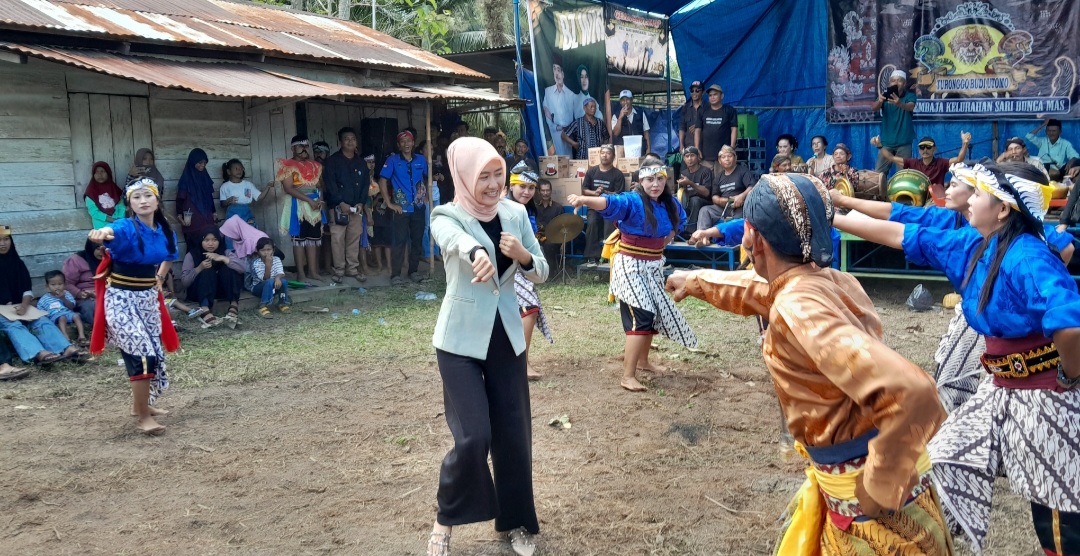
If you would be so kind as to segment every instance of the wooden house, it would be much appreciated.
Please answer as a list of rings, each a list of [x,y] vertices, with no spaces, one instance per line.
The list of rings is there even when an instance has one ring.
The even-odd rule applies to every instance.
[[[433,104],[450,99],[478,102],[503,102],[496,93],[454,85],[454,79],[484,77],[476,72],[356,23],[249,3],[220,0],[39,0],[0,3],[0,223],[12,225],[17,246],[40,289],[39,277],[82,248],[91,223],[82,198],[95,160],[108,162],[121,183],[139,147],[152,148],[165,181],[165,212],[172,215],[179,177],[190,149],[198,147],[209,153],[208,169],[219,186],[222,164],[233,157],[242,160],[253,183],[264,185],[273,178],[275,159],[291,156],[289,139],[299,131],[337,148],[336,130],[347,125],[359,130],[362,148],[388,155],[397,129],[412,126],[424,137]],[[277,224],[285,199],[280,190],[255,208],[258,225],[285,246]]]

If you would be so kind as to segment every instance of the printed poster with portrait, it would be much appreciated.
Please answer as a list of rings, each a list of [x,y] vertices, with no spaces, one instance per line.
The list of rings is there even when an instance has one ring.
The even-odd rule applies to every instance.
[[[625,75],[657,78],[666,76],[667,64],[668,32],[666,19],[650,17],[605,3],[606,54],[609,72]]]
[[[573,156],[572,148],[562,137],[562,131],[576,119],[584,115],[584,99],[596,98],[598,106],[597,116],[607,120],[611,115],[603,115],[607,85],[606,35],[603,5],[588,2],[571,0],[529,0],[529,17],[538,114],[546,144],[542,150],[550,155]]]
[[[887,90],[890,73],[900,69],[909,75],[908,84],[917,97],[915,114],[917,118],[1031,118],[1037,116],[1077,117],[1080,113],[1077,69],[1080,64],[1080,2],[1073,0],[1002,0],[994,2],[947,0],[829,0],[829,48],[827,60],[827,121],[833,123],[872,121],[880,117],[870,109],[880,93]]]

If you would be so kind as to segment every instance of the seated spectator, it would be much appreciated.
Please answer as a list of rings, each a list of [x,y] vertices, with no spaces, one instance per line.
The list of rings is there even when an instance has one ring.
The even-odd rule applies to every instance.
[[[83,321],[91,325],[94,321],[96,292],[93,278],[104,255],[104,247],[87,239],[83,250],[68,257],[64,262],[62,268],[67,290],[74,297],[78,311]]]
[[[246,259],[257,251],[257,240],[267,237],[267,234],[247,223],[238,216],[227,219],[221,226],[219,232],[227,242],[232,244],[231,250],[238,259]]]
[[[60,270],[48,271],[44,276],[46,284],[46,291],[39,299],[37,305],[38,309],[47,313],[47,317],[57,326],[66,339],[70,342],[68,324],[74,324],[78,333],[77,344],[81,347],[89,347],[89,342],[86,336],[83,322],[79,314],[75,312],[77,308],[74,296],[66,290],[66,283],[64,275]]]
[[[564,213],[564,207],[552,198],[552,185],[550,181],[541,178],[538,183],[538,194],[534,202],[536,210],[537,236],[540,240],[542,249],[550,267],[554,269],[559,262],[560,244],[548,241],[546,227],[554,218]]]
[[[753,175],[746,166],[738,163],[735,149],[728,145],[724,145],[720,150],[717,169],[714,173],[714,178],[711,190],[712,204],[702,207],[698,214],[697,229],[706,229],[727,218],[741,218],[742,212],[742,204],[754,184]]]
[[[780,154],[776,154],[773,159],[770,168],[770,173],[778,174],[781,173],[788,173],[792,172],[792,163],[791,159],[788,155]]]
[[[697,226],[699,212],[702,208],[711,204],[711,191],[714,178],[713,171],[701,164],[702,159],[700,151],[697,147],[690,146],[683,149],[683,158],[684,166],[677,181],[680,191],[676,195],[685,208],[688,218],[684,233],[687,237]]]
[[[1067,176],[1075,180],[1080,173],[1080,155],[1069,141],[1061,138],[1062,125],[1060,120],[1054,119],[1048,119],[1042,124],[1028,133],[1025,138],[1038,148],[1038,156],[1043,163],[1051,180],[1061,181]],[[1045,127],[1047,137],[1039,137],[1035,135]]]
[[[128,170],[127,181],[129,182],[139,178],[147,177],[153,180],[160,187],[161,198],[164,198],[164,187],[165,181],[161,173],[156,167],[155,156],[152,150],[145,148],[141,148],[136,153],[132,167]]]
[[[191,245],[183,261],[181,280],[186,288],[186,296],[188,301],[199,304],[202,313],[200,317],[204,325],[213,326],[220,323],[212,311],[215,299],[222,299],[230,303],[226,318],[235,324],[238,314],[238,303],[242,287],[242,278],[247,269],[246,263],[238,258],[231,251],[227,253],[220,233],[216,230],[211,230],[204,233],[198,243]]]
[[[788,157],[790,164],[794,171],[800,172],[804,172],[806,163],[802,157],[794,152],[798,147],[797,139],[791,134],[786,133],[780,135],[777,140],[776,147],[778,155],[784,155]]]
[[[252,182],[246,179],[246,171],[241,161],[234,158],[222,165],[223,181],[219,189],[219,197],[221,206],[226,209],[226,219],[235,215],[239,216],[250,225],[255,226],[255,220],[251,209],[251,205],[266,197],[265,193],[272,188],[273,182],[263,190],[258,189]]]
[[[215,223],[214,190],[213,180],[206,169],[208,157],[202,149],[197,148],[190,151],[182,174],[179,180],[176,202],[176,215],[182,225],[182,231],[189,250],[201,240],[207,230],[213,228]]]
[[[1006,141],[1006,149],[997,157],[997,162],[1012,161],[1024,162],[1037,168],[1049,179],[1049,175],[1045,166],[1039,157],[1030,155],[1025,141],[1018,137],[1012,137]]]
[[[834,149],[833,156],[834,165],[824,173],[821,178],[827,189],[834,189],[837,181],[842,178],[847,179],[850,185],[854,188],[859,179],[857,170],[847,164],[852,155],[850,150],[844,143],[838,143]]]
[[[47,365],[64,359],[75,358],[81,361],[88,359],[89,355],[72,346],[52,321],[45,316],[29,321],[19,319],[11,320],[0,314],[0,331],[6,335],[20,358],[24,361],[42,365]],[[18,255],[10,226],[0,226],[0,305],[13,305],[16,316],[25,316],[33,301],[32,285],[28,268]]]
[[[507,167],[512,168],[519,163],[524,161],[529,167],[535,171],[539,170],[536,160],[529,156],[529,145],[524,138],[520,138],[513,144],[513,152],[507,155]],[[444,194],[444,199],[447,199]],[[507,178],[509,181],[509,174]]]
[[[124,218],[126,210],[123,193],[114,180],[111,168],[106,162],[98,161],[92,166],[92,176],[84,193],[84,198],[87,210],[92,220],[92,229],[97,229],[103,227],[112,222],[117,218]]]
[[[12,380],[25,377],[30,373],[29,369],[18,367],[11,365],[15,357],[12,349],[8,341],[4,338],[0,338],[0,381]]]
[[[807,162],[807,172],[816,177],[821,177],[824,172],[832,167],[834,163],[831,155],[827,154],[828,140],[823,136],[819,135],[812,138],[812,147],[814,155]]]
[[[244,280],[245,288],[253,294],[260,297],[259,315],[267,320],[272,318],[269,307],[277,299],[279,311],[283,313],[289,312],[291,301],[288,294],[288,283],[284,275],[283,265],[281,259],[275,255],[275,247],[271,238],[265,237],[258,240],[256,253],[249,260],[248,268]]]

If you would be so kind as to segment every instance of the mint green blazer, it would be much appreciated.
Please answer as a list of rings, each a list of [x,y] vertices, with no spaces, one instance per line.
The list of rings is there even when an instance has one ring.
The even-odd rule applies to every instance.
[[[468,253],[477,246],[482,246],[494,265],[497,250],[476,219],[455,203],[436,207],[431,214],[431,233],[441,249],[447,282],[446,290],[434,331],[433,344],[436,348],[459,355],[484,360],[487,356],[494,319],[498,314],[515,351],[519,356],[526,348],[522,323],[514,286],[515,274],[521,267],[516,261],[502,276],[495,276],[483,283],[472,283],[474,276]],[[497,208],[503,231],[515,235],[533,256],[533,268],[523,273],[533,283],[542,283],[548,277],[549,267],[533,231],[525,207],[513,201],[502,199]]]

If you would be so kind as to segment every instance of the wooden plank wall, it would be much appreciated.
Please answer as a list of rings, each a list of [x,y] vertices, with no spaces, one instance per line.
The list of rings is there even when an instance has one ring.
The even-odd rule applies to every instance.
[[[307,126],[309,138],[312,142],[325,141],[331,146],[332,152],[338,149],[337,131],[342,127],[349,126],[360,132],[362,125],[362,120],[366,118],[390,118],[397,119],[401,128],[407,127],[409,123],[409,111],[407,107],[393,107],[369,106],[347,103],[334,103],[315,101],[308,101],[307,106]]]
[[[248,169],[252,183],[262,187],[274,179],[276,159],[291,157],[291,139],[296,133],[295,102],[250,109],[249,116],[251,121],[250,140],[252,161]],[[278,247],[286,256],[285,265],[293,265],[293,255],[288,235],[280,232],[279,227],[280,217],[285,205],[292,198],[285,195],[279,187],[275,187],[268,198],[253,207],[257,225],[273,239]]]

